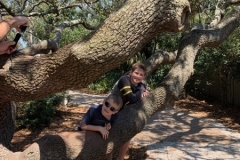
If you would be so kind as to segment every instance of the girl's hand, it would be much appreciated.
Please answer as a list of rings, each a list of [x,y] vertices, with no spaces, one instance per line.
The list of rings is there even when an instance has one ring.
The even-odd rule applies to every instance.
[[[103,139],[105,139],[105,141],[108,137],[109,131],[105,128],[107,127],[102,127],[100,128],[100,132],[102,135]]]

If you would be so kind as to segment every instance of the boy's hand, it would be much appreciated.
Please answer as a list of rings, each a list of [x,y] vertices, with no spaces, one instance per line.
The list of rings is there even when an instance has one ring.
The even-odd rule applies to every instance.
[[[100,127],[100,132],[102,135],[104,140],[105,138],[105,141],[108,137],[109,131],[105,128],[107,127]]]
[[[106,129],[109,130],[111,129],[111,123],[106,123],[105,126]]]
[[[149,91],[148,92],[147,90],[143,92],[141,96],[142,97],[144,97],[148,95]]]

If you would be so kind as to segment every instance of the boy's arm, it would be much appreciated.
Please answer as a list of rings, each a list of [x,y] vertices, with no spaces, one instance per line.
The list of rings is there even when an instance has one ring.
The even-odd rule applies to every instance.
[[[94,109],[91,107],[90,107],[86,114],[83,116],[82,121],[79,127],[81,128],[81,130],[97,131],[99,131],[102,135],[105,140],[108,136],[108,132],[105,127],[98,126],[94,125],[91,125],[91,122],[93,118],[92,116],[93,112]]]
[[[128,79],[124,77],[120,79],[118,85],[118,87],[123,96],[126,97],[129,102],[130,103],[134,103],[141,99],[142,90],[140,88],[136,88],[138,89],[133,93],[132,88],[131,90],[131,85]]]
[[[101,132],[100,131],[100,128],[101,126],[90,125],[83,122],[82,121],[81,129],[84,130],[97,131]]]
[[[143,97],[147,96],[149,92],[148,93],[147,86],[143,83],[139,83],[138,87],[139,89],[140,91],[141,89],[141,97]]]
[[[143,92],[145,92],[147,89],[146,85],[143,83],[139,83],[137,87],[137,88]]]
[[[101,133],[103,138],[106,139],[108,138],[109,131],[106,129],[106,127],[91,125],[87,124],[83,122],[82,123],[81,128],[82,130],[97,131]]]

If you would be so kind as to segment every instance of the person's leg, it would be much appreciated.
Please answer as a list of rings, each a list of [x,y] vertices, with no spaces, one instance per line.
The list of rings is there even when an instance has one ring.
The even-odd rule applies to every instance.
[[[112,153],[108,153],[110,154],[107,154],[107,160],[112,160]]]
[[[129,140],[128,142],[127,142],[123,145],[121,146],[119,152],[117,160],[124,160],[124,157],[128,149],[130,142]]]

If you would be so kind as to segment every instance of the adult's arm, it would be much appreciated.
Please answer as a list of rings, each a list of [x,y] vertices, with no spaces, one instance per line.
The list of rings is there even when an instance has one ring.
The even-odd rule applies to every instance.
[[[26,26],[28,23],[28,18],[24,16],[17,16],[15,17],[9,18],[1,21],[0,24],[0,40],[2,40],[8,33],[13,27],[19,32],[21,32],[21,29],[19,27],[22,25]]]

